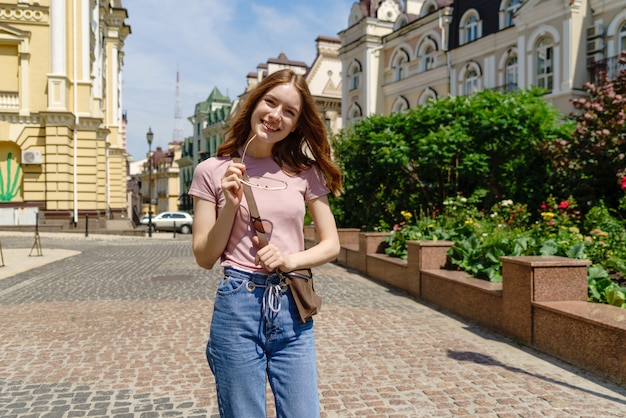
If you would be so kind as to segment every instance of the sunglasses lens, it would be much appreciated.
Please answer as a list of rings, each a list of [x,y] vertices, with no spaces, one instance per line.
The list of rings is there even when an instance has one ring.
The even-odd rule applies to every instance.
[[[264,227],[262,221],[258,218],[256,218],[252,217],[252,223],[256,231],[263,233],[265,233]]]

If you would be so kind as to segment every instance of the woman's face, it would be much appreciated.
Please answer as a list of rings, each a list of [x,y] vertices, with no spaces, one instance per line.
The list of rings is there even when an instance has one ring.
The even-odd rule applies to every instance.
[[[261,98],[252,112],[251,121],[251,130],[257,135],[257,139],[261,139],[263,142],[274,144],[286,138],[289,134],[296,129],[298,118],[300,114],[302,100],[299,92],[293,83],[284,83],[276,86],[269,90]]]

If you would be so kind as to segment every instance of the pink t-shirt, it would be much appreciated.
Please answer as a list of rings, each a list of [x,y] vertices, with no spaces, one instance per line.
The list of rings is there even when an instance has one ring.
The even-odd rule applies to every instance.
[[[244,163],[252,182],[262,183],[262,180],[256,181],[253,176],[264,176],[285,182],[288,186],[282,190],[268,190],[252,188],[259,213],[269,242],[286,254],[296,253],[304,250],[304,242],[303,227],[305,211],[305,202],[320,197],[329,193],[319,166],[315,165],[295,176],[291,176],[281,170],[271,157],[258,159],[246,156]],[[252,238],[257,235],[251,223],[246,200],[244,195],[233,225],[229,241],[221,258],[221,266],[231,266],[254,272],[266,272],[261,268],[253,263],[258,249],[253,243]],[[196,167],[189,194],[216,204],[218,217],[225,204],[225,200],[221,186],[221,180],[231,161],[231,157],[213,157],[202,162]],[[282,184],[274,181],[266,181],[269,186]]]

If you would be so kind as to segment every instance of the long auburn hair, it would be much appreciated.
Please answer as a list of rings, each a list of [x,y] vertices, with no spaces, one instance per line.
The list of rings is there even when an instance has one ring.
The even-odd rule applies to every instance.
[[[325,177],[327,186],[336,197],[342,190],[342,173],[336,164],[332,161],[330,144],[326,136],[325,126],[319,115],[307,84],[305,78],[289,69],[284,69],[273,73],[264,78],[251,92],[245,103],[231,120],[225,134],[225,142],[217,148],[217,157],[230,156],[246,143],[251,127],[251,116],[259,101],[266,95],[268,91],[281,84],[292,83],[300,93],[302,105],[295,129],[284,139],[274,144],[272,151],[272,157],[283,170],[297,174],[301,171],[310,168],[314,161],[318,164]],[[307,147],[314,160],[307,155]]]

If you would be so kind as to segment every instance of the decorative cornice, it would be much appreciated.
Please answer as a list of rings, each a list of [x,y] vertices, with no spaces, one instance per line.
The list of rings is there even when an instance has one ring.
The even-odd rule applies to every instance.
[[[0,22],[20,22],[24,23],[47,24],[49,23],[49,12],[47,7],[30,6],[26,8],[18,6],[2,5],[0,7]]]
[[[42,112],[41,116],[46,126],[66,126],[70,128],[74,128],[75,124],[75,118],[73,114],[69,113],[58,113]]]
[[[26,115],[20,115],[16,113],[0,113],[0,122],[8,122],[13,124],[36,125],[41,125],[43,121],[42,117],[36,114]]]

